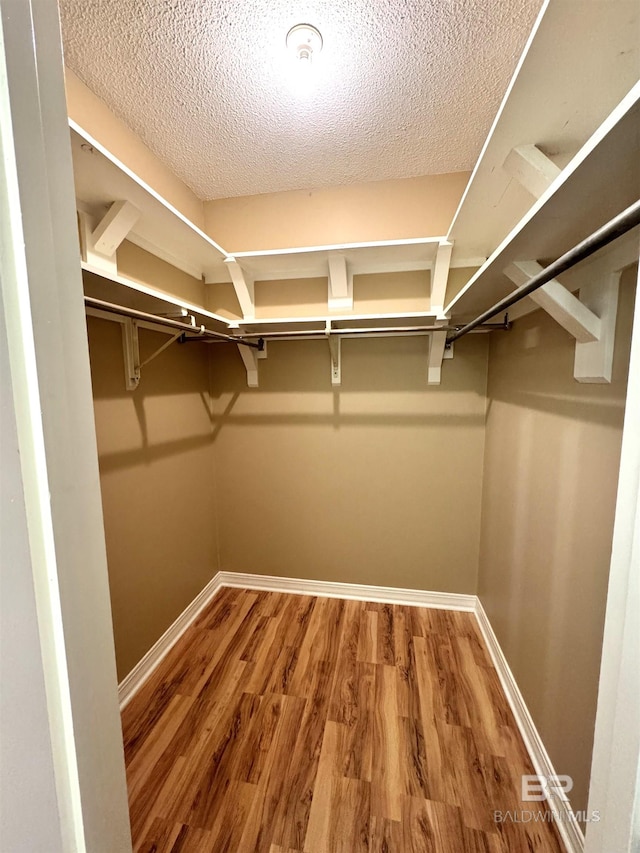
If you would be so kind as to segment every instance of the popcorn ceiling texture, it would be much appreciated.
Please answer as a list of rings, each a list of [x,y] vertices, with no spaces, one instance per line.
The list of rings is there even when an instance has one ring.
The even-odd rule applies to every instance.
[[[312,0],[296,4],[286,0],[60,0],[66,63],[201,199],[207,199],[466,170],[473,167],[541,5],[541,0]],[[290,26],[307,21],[321,29],[325,47],[312,69],[312,90],[300,93],[284,43]]]

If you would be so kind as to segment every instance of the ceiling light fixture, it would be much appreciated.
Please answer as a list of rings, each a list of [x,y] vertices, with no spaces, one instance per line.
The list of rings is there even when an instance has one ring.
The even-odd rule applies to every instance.
[[[299,24],[292,27],[287,34],[286,39],[286,45],[288,49],[296,58],[300,64],[300,67],[309,67],[313,60],[313,56],[319,54],[322,49],[323,43],[322,37],[318,29],[312,25],[308,24]]]

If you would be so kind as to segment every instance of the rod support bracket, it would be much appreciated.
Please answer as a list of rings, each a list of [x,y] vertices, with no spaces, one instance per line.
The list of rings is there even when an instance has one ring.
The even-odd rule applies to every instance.
[[[340,336],[335,334],[335,332],[332,328],[331,320],[327,320],[325,331],[329,347],[331,366],[331,382],[332,386],[341,386],[341,344],[342,340]]]
[[[442,362],[445,357],[445,350],[447,342],[447,333],[445,330],[432,332],[429,337],[429,349],[428,360],[427,381],[429,385],[440,385]],[[453,357],[453,351],[450,349],[451,354],[449,358]]]
[[[133,391],[137,389],[139,385],[141,376],[141,370],[139,350],[138,327],[134,320],[130,318],[125,318],[121,325],[122,332],[125,378],[125,382],[127,390]]]

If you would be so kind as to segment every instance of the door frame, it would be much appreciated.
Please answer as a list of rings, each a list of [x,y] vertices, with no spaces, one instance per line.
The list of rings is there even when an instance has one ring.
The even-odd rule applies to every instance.
[[[596,819],[587,823],[585,853],[608,853],[613,850],[623,853],[640,850],[640,814],[639,791],[640,755],[640,387],[640,272],[639,268],[626,402],[604,632],[587,815]]]
[[[13,420],[19,462],[10,485],[14,508],[19,505],[27,541],[18,565],[12,565],[13,575],[30,582],[20,589],[31,589],[31,608],[16,595],[15,621],[35,620],[36,653],[31,649],[19,668],[6,666],[11,680],[29,671],[43,681],[46,710],[41,731],[30,733],[40,744],[48,743],[48,762],[53,772],[53,806],[37,801],[42,789],[36,768],[27,760],[17,768],[21,789],[32,792],[33,800],[24,806],[32,821],[47,817],[52,850],[129,853],[131,842],[94,419],[60,31],[57,3],[47,0],[0,0],[0,279],[8,368],[7,385],[12,391],[7,422]],[[16,748],[30,755],[32,740],[28,731],[13,729],[10,737],[20,738]],[[24,820],[24,850],[29,846],[30,820]],[[14,793],[10,779],[5,783],[8,804]],[[17,693],[7,690],[7,702],[16,701]],[[14,720],[20,709],[11,707]]]

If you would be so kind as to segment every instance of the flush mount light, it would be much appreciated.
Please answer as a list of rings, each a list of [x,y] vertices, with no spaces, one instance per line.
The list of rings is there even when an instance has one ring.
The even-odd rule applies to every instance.
[[[323,43],[322,37],[318,29],[310,24],[299,24],[292,27],[287,34],[286,39],[286,44],[288,49],[302,65],[307,66],[311,64],[314,56],[320,53]]]

